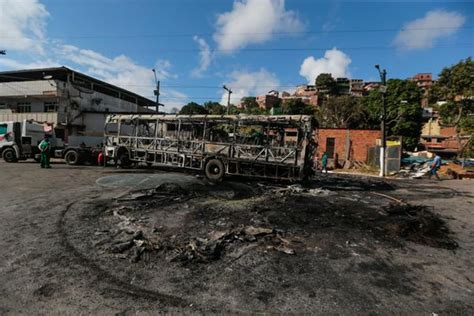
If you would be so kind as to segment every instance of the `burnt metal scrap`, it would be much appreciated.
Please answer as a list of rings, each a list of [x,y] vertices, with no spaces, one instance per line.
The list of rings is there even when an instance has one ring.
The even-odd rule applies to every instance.
[[[151,165],[175,167],[198,170],[202,170],[210,180],[220,181],[224,175],[242,175],[256,177],[279,179],[303,179],[309,175],[313,165],[313,157],[316,147],[314,140],[315,130],[313,117],[301,115],[285,116],[263,116],[231,115],[227,116],[205,115],[113,115],[108,117],[106,128],[106,155],[120,164],[125,165],[131,162],[141,162]]]

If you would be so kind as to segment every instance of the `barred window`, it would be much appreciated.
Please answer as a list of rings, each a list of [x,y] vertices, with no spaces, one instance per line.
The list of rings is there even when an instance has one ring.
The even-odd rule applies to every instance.
[[[27,103],[23,102],[21,103],[17,103],[17,112],[20,113],[30,113],[31,111],[31,103]]]
[[[44,112],[57,112],[58,110],[58,106],[57,102],[44,102]]]

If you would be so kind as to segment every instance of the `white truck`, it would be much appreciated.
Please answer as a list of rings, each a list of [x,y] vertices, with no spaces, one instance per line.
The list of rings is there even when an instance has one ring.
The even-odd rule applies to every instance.
[[[62,152],[62,149],[57,149],[63,147],[63,143],[62,140],[55,137],[53,125],[51,124],[29,120],[25,120],[22,122],[16,122],[10,121],[4,122],[0,122],[0,154],[6,162],[16,162],[19,160],[25,160],[29,158],[33,158],[39,162],[40,151],[38,146],[46,134],[51,136],[50,140],[53,151],[52,156],[56,156],[56,152]]]

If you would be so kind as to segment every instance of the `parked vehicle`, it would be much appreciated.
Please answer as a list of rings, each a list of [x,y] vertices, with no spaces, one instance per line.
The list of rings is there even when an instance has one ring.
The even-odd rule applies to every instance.
[[[22,122],[0,122],[0,153],[3,159],[7,162],[15,162],[32,158],[38,161],[40,152],[38,146],[46,134],[50,135],[50,140],[54,155],[61,154],[63,145],[62,141],[56,138],[51,124],[29,120],[25,120]]]
[[[101,147],[92,147],[84,145],[82,146],[68,146],[63,150],[62,156],[67,164],[72,165],[81,165],[85,164],[96,165],[98,161],[99,152],[103,151]]]
[[[203,171],[209,180],[219,182],[226,175],[240,175],[254,177],[295,180],[304,178],[310,174],[313,166],[313,156],[316,145],[314,141],[314,126],[312,116],[255,116],[231,115],[227,116],[199,115],[111,115],[107,118],[105,130],[105,153],[108,160],[112,159],[119,165],[126,167],[133,163],[144,163],[151,165],[183,168]]]

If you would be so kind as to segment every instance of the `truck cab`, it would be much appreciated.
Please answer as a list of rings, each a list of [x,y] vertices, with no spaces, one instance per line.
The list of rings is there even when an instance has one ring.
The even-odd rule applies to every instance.
[[[52,148],[57,148],[58,142],[54,134],[54,130],[51,125],[46,124],[38,122],[30,120],[25,120],[22,122],[15,122],[11,121],[5,122],[0,122],[0,154],[6,162],[15,162],[19,160],[25,160],[29,158],[37,158],[40,152],[38,146],[45,134],[51,135],[51,144]]]

